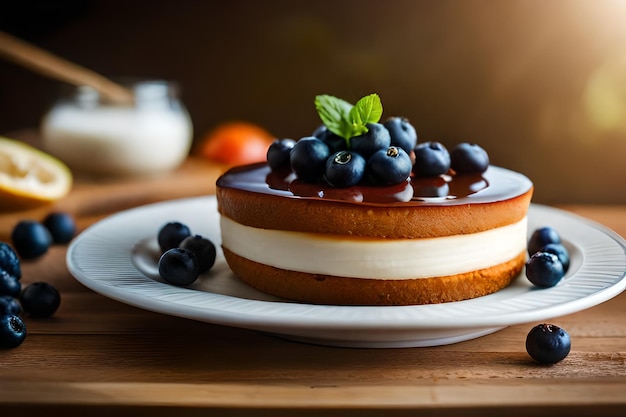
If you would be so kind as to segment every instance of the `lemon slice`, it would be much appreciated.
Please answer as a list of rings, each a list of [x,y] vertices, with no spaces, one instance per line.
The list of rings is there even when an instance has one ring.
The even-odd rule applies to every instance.
[[[11,210],[37,207],[51,203],[65,196],[70,191],[72,184],[72,173],[64,163],[52,156],[20,141],[0,137],[0,210]]]

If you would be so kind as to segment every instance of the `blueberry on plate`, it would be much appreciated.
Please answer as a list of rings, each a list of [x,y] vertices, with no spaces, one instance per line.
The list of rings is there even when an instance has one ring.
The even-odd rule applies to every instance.
[[[536,229],[533,232],[529,240],[528,245],[528,254],[531,255],[540,250],[544,246],[551,243],[561,243],[561,239],[559,234],[554,228],[547,226]]]
[[[531,283],[538,287],[547,288],[555,286],[563,277],[565,273],[563,265],[556,254],[539,251],[532,255],[526,264],[526,276]]]
[[[11,246],[4,242],[0,242],[0,269],[4,270],[17,279],[21,279],[21,267],[18,256]]]
[[[526,350],[531,357],[542,364],[554,364],[561,361],[569,354],[571,347],[571,340],[569,334],[564,330],[556,325],[544,323],[533,327],[528,334],[526,340]]]
[[[210,240],[198,235],[194,235],[186,238],[182,241],[179,247],[182,249],[186,249],[194,253],[198,264],[200,274],[207,271],[214,265],[216,257],[216,247]]]
[[[373,154],[367,162],[366,170],[369,179],[378,185],[393,185],[401,183],[409,178],[412,168],[412,162],[408,154],[402,148],[394,146],[390,146],[389,148],[380,150]]]
[[[0,296],[9,296],[14,297],[18,296],[21,290],[21,283],[18,279],[11,275],[5,270],[0,270]]]
[[[541,248],[538,252],[544,252],[551,253],[557,256],[562,264],[565,272],[567,272],[569,268],[570,262],[570,258],[569,253],[567,249],[563,244],[559,243],[549,243]]]
[[[401,117],[390,117],[382,124],[389,132],[392,146],[397,146],[403,148],[408,155],[417,145],[417,135],[416,131],[407,118]]]
[[[451,166],[454,171],[460,174],[481,173],[487,169],[489,165],[489,157],[487,153],[483,148],[476,144],[464,143],[460,143],[450,152],[451,162]]]
[[[13,245],[18,255],[24,259],[34,259],[46,253],[52,243],[52,237],[49,231],[42,223],[31,220],[21,220],[14,228],[11,235]]]
[[[200,272],[199,264],[195,255],[192,251],[180,248],[173,248],[162,254],[158,262],[158,270],[161,277],[169,283],[179,286],[186,286],[191,284],[197,280]]]
[[[45,282],[35,282],[26,286],[22,292],[20,298],[23,311],[34,318],[46,318],[50,317],[56,312],[60,305],[61,299],[59,292],[53,285]]]
[[[361,155],[355,152],[343,150],[345,151],[339,151],[329,157],[326,163],[325,178],[330,185],[340,188],[350,187],[359,183],[365,174],[366,161]]]
[[[290,164],[290,153],[292,149],[296,142],[293,139],[286,138],[275,140],[268,148],[267,152],[266,157],[268,164],[273,170],[277,170],[283,168],[288,168]]]
[[[391,146],[391,139],[389,131],[380,123],[366,123],[368,131],[358,136],[355,136],[350,139],[350,149],[362,155],[367,160],[376,152],[380,150],[385,150]]]
[[[6,295],[2,295],[0,298],[0,315],[8,314],[12,314],[19,315],[21,312],[21,307],[18,301],[14,296]]]
[[[14,348],[20,345],[25,339],[27,331],[26,326],[22,319],[18,315],[12,314],[0,314],[0,347],[7,349]]]
[[[169,222],[162,226],[157,235],[157,240],[162,253],[170,249],[178,247],[183,240],[191,235],[191,229],[186,225],[175,221],[173,222]]]
[[[423,142],[414,148],[415,156],[415,162],[413,166],[413,171],[417,177],[436,177],[446,173],[449,170],[451,163],[450,155],[447,149],[440,142]]]
[[[47,228],[51,235],[54,243],[61,244],[69,243],[73,238],[76,232],[76,225],[73,217],[67,213],[59,212],[53,212],[46,216],[43,221],[43,225]]]
[[[290,166],[300,180],[309,183],[315,183],[322,179],[325,172],[326,162],[330,154],[330,150],[327,144],[314,136],[302,138],[296,142],[290,154]]]

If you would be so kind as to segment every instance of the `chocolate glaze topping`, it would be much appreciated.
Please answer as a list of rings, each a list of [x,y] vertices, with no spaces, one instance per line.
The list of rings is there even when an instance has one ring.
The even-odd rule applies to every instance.
[[[218,187],[238,189],[246,191],[294,198],[313,199],[320,199],[345,202],[349,204],[394,204],[411,206],[420,205],[453,205],[485,203],[510,199],[525,193],[532,189],[532,182],[522,174],[499,167],[491,166],[481,174],[449,175],[433,178],[424,178],[412,177],[400,185],[382,187],[378,186],[359,185],[347,188],[336,188],[324,183],[311,184],[300,181],[289,171],[274,172],[266,163],[260,163],[232,168],[220,177],[217,182]]]

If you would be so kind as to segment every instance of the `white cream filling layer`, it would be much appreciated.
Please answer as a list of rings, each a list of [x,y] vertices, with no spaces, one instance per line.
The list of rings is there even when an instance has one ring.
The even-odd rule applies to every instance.
[[[234,253],[249,260],[283,269],[316,274],[373,279],[410,279],[459,274],[497,265],[513,259],[526,248],[527,222],[526,218],[514,224],[478,233],[426,239],[373,239],[344,236],[260,229],[239,224],[221,215],[222,246]]]

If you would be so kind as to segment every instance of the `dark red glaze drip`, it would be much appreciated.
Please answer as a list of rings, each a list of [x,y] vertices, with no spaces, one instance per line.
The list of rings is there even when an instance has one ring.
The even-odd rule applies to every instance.
[[[234,167],[218,179],[217,187],[238,189],[252,192],[296,198],[311,199],[320,199],[350,203],[369,204],[428,205],[451,205],[483,203],[506,200],[523,194],[532,188],[532,182],[524,175],[491,165],[483,174],[459,175],[449,175],[433,178],[422,178],[412,177],[402,184],[391,186],[377,186],[359,185],[347,188],[336,188],[324,183],[309,184],[301,181],[288,171],[274,172],[264,163]]]

